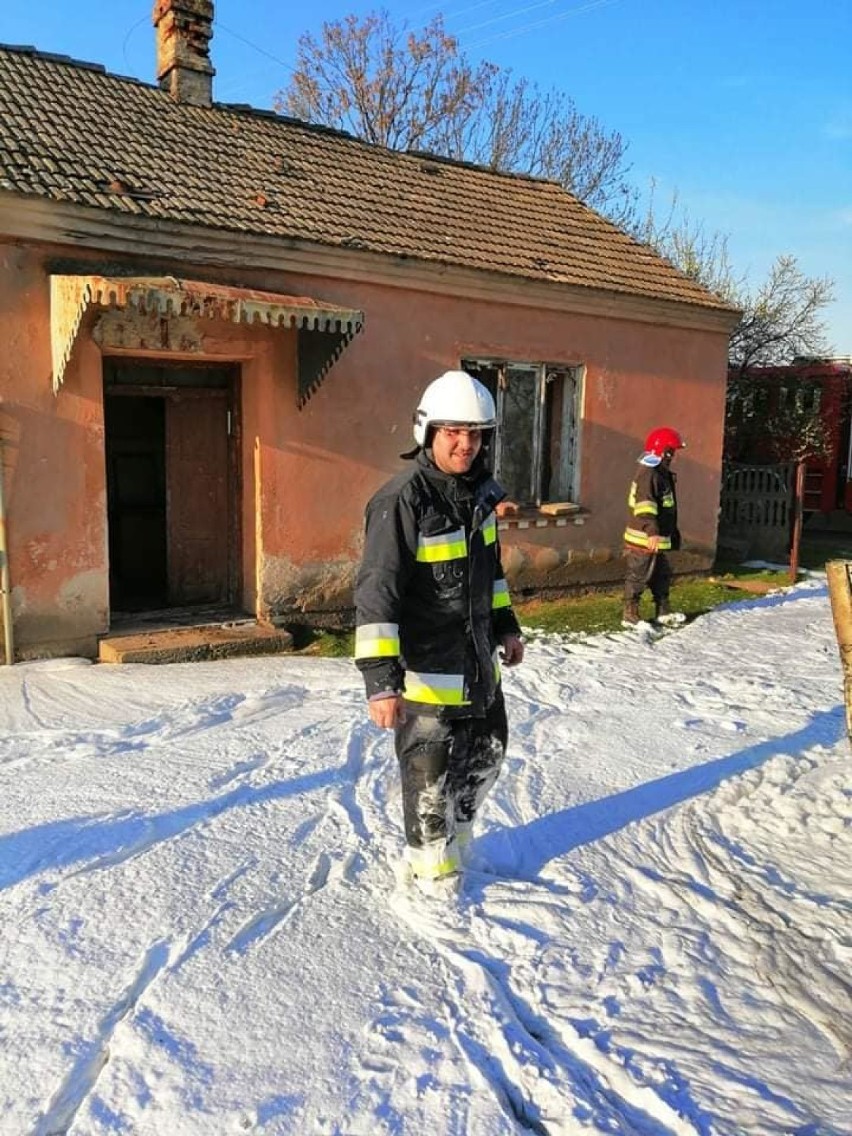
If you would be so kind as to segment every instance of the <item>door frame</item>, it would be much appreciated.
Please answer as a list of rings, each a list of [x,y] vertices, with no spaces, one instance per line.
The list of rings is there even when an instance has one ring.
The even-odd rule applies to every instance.
[[[102,376],[103,399],[118,397],[151,397],[177,401],[184,401],[209,397],[209,391],[224,389],[220,387],[152,385],[144,383],[108,384],[107,374],[111,369],[158,368],[164,370],[228,371],[225,399],[228,426],[226,475],[228,520],[227,527],[227,578],[225,582],[226,598],[224,602],[230,607],[242,609],[242,440],[241,403],[242,370],[239,363],[231,360],[179,360],[150,357],[105,355],[103,359]],[[108,474],[106,429],[103,454],[105,480]],[[165,528],[168,534],[168,515]],[[186,605],[202,607],[210,605]]]

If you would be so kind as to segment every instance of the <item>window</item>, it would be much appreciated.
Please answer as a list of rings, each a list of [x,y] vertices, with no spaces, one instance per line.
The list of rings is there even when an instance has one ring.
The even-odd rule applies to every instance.
[[[797,390],[796,410],[803,414],[811,414],[815,416],[819,411],[821,400],[821,391],[819,385],[815,383],[801,383]]]
[[[580,368],[545,364],[476,359],[464,359],[461,367],[482,382],[495,398],[499,426],[493,456],[495,475],[507,491],[510,499],[521,505],[537,506],[547,502],[566,502],[575,500],[577,493],[577,459]]]

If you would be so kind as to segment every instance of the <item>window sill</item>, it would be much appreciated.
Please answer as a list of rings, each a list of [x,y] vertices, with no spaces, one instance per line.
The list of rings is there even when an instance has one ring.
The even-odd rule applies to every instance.
[[[498,520],[498,528],[502,530],[556,527],[565,527],[569,525],[584,525],[586,514],[580,506],[570,502],[548,503],[540,507],[530,506],[518,506],[514,502],[504,501],[495,510]]]

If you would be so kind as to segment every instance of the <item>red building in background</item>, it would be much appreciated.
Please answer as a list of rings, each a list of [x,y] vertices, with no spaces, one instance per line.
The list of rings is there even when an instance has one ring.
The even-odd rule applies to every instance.
[[[734,412],[739,422],[748,417],[753,425],[748,431],[738,432],[736,423],[729,422],[729,437],[734,439],[736,451],[729,450],[729,456],[740,462],[770,462],[787,460],[789,456],[788,440],[773,432],[773,424],[784,418],[785,408],[795,402],[799,413],[818,412],[824,437],[823,453],[808,456],[804,504],[806,513],[830,514],[838,510],[852,514],[852,356],[833,358],[801,358],[786,366],[746,368],[745,376],[748,380],[747,392]]]

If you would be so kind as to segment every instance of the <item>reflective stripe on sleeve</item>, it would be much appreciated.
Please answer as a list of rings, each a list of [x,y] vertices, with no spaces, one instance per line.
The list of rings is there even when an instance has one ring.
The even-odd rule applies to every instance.
[[[493,511],[484,523],[481,530],[483,535],[484,542],[486,546],[494,544],[497,538],[497,527],[496,518]]]
[[[464,676],[460,674],[428,674],[409,671],[405,675],[404,697],[410,701],[433,705],[456,706],[468,705],[469,701],[464,698]]]
[[[511,606],[511,600],[506,579],[496,579],[494,582],[492,598],[492,610],[495,610]]]
[[[356,628],[355,647],[355,659],[361,659],[383,657],[397,657],[400,653],[399,626],[395,623],[377,623],[362,625]]]
[[[467,557],[467,544],[463,528],[452,532],[431,536],[418,535],[417,562],[433,563],[463,558]]]
[[[623,540],[628,544],[643,548],[647,548],[650,540],[649,535],[641,530],[637,530],[629,527],[625,529]],[[666,551],[671,549],[671,541],[670,537],[662,536],[658,536],[658,551]]]

